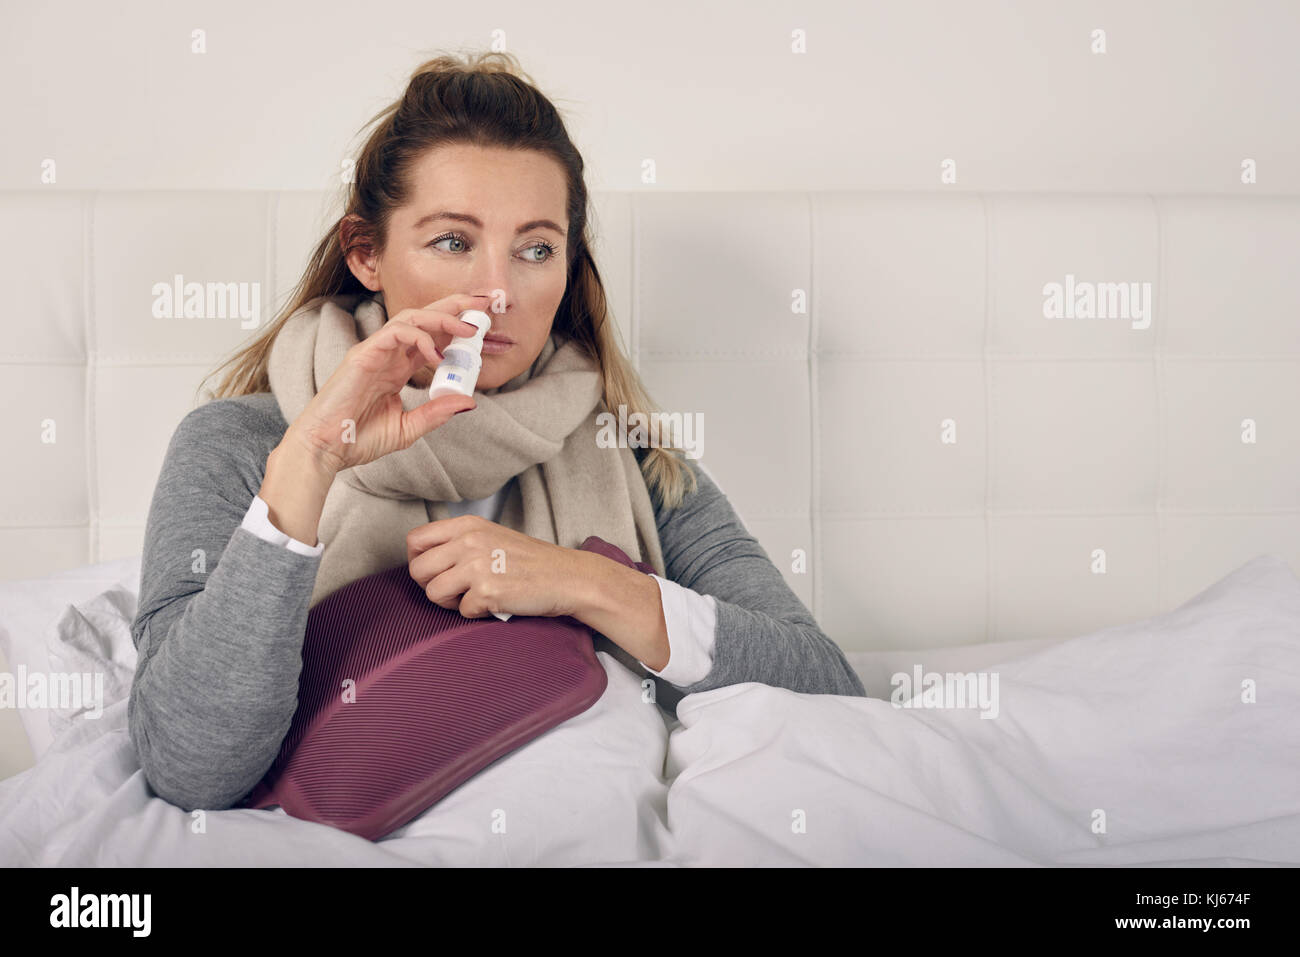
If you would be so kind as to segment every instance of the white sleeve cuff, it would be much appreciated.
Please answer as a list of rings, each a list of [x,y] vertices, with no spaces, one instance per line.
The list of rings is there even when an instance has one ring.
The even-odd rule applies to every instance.
[[[670,661],[661,672],[647,667],[647,671],[676,686],[683,687],[703,679],[712,670],[716,620],[716,600],[711,596],[703,595],[668,579],[652,574],[659,586],[670,647]]]
[[[285,546],[290,550],[306,556],[321,556],[325,543],[319,543],[315,546],[311,546],[291,537],[274,526],[269,517],[269,505],[256,494],[240,526],[272,544]]]

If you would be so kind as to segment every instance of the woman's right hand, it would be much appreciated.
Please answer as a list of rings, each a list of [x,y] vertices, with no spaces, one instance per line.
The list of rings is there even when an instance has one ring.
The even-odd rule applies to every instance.
[[[348,350],[342,362],[287,431],[285,439],[302,444],[331,473],[367,463],[389,453],[410,447],[417,439],[448,421],[454,414],[477,407],[472,397],[449,395],[426,401],[414,410],[404,411],[399,393],[419,368],[443,360],[432,336],[443,331],[453,336],[472,336],[478,329],[456,317],[466,309],[484,309],[491,297],[452,294],[421,309],[406,309],[389,318],[383,327]]]

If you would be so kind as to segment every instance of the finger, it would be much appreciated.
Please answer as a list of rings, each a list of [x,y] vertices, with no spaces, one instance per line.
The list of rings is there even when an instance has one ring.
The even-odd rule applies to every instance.
[[[417,352],[428,358],[430,349],[434,355],[430,361],[441,361],[441,354],[430,336],[410,323],[394,321],[387,324],[376,333],[358,344],[362,355],[378,356],[383,363],[391,362],[396,354],[408,360]],[[421,342],[421,337],[427,337],[427,344]]]
[[[444,333],[467,338],[475,335],[478,330],[476,326],[466,320],[458,319],[458,314],[428,309],[413,309],[403,320],[432,334]]]
[[[435,547],[408,558],[408,571],[414,581],[427,591],[430,585],[438,576],[443,575],[455,567],[456,563],[455,556],[447,549]]]
[[[491,296],[457,293],[443,298],[427,305],[424,309],[455,314],[472,308],[481,309],[491,303]]]
[[[408,322],[403,322],[384,327],[391,328],[391,338],[406,347],[414,347],[420,351],[428,361],[436,363],[442,361],[442,354],[437,348],[430,334]],[[406,356],[411,357],[409,351]]]
[[[453,567],[432,578],[425,586],[425,592],[430,601],[450,610],[457,610],[463,597],[472,587],[468,571],[463,568]]]
[[[450,317],[451,327],[447,330],[460,335],[460,321],[456,317],[465,310],[474,309],[486,312],[491,303],[491,297],[486,295],[454,294],[431,303],[424,307],[413,307],[402,310],[388,321],[413,321],[414,317],[423,316],[427,320],[430,316],[435,317],[435,329],[429,331],[440,331],[444,326],[444,320]]]
[[[423,553],[440,545],[447,543],[456,537],[465,523],[461,520],[469,516],[458,516],[451,518],[434,521],[414,528],[407,534],[407,559],[408,563]]]
[[[492,615],[495,610],[501,608],[501,597],[496,593],[497,589],[482,580],[471,577],[469,589],[460,597],[458,609],[463,616],[469,618],[482,618]]]
[[[424,402],[419,407],[402,413],[402,430],[408,446],[429,432],[449,421],[454,415],[475,409],[476,403],[473,398],[456,394],[449,394]]]
[[[491,613],[486,602],[476,596],[475,590],[472,588],[461,597],[458,606],[458,610],[463,617],[475,619],[488,617]]]

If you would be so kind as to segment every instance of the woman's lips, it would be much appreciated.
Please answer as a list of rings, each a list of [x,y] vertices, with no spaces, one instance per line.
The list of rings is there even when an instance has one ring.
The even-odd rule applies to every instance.
[[[511,340],[485,337],[482,348],[482,353],[486,355],[496,355],[504,353],[510,350],[515,343]]]

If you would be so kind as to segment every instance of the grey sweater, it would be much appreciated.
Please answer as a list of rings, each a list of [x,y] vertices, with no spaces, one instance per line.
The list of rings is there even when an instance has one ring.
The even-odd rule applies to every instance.
[[[319,556],[306,556],[259,538],[240,525],[263,480],[267,458],[288,427],[272,394],[214,400],[186,414],[171,439],[152,500],[145,536],[138,611],[131,630],[139,658],[128,704],[129,733],[150,787],[162,798],[186,810],[233,807],[253,788],[274,761],[296,710],[302,646]],[[865,696],[864,687],[840,650],[821,628],[741,522],[721,491],[695,463],[687,460],[700,485],[671,511],[652,493],[667,578],[717,600],[712,670],[699,682],[678,688],[656,678],[659,702],[672,712],[683,695],[742,682],[758,682],[799,692]]]

